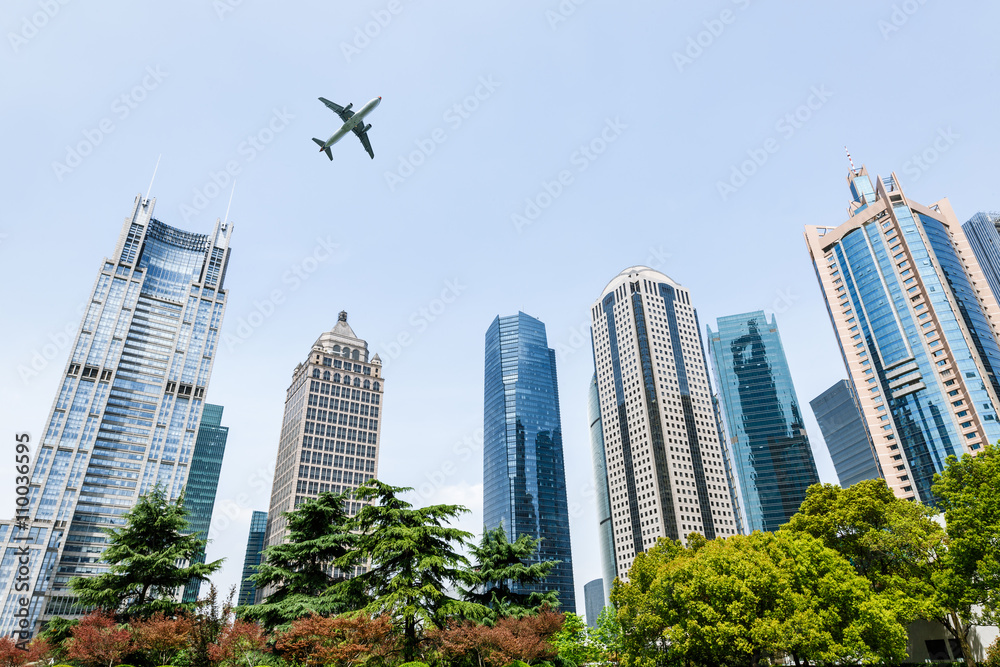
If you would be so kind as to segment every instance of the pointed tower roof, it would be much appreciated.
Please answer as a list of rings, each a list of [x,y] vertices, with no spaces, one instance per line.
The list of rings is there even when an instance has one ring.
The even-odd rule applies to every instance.
[[[347,311],[340,311],[337,322],[331,330],[320,335],[313,347],[323,351],[328,354],[340,353],[343,346],[363,351],[364,360],[367,360],[368,351],[367,342],[357,337],[347,320]]]

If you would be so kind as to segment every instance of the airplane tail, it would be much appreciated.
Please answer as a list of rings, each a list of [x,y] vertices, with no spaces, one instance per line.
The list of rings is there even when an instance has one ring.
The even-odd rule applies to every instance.
[[[319,145],[322,151],[326,153],[327,157],[332,161],[332,152],[330,147],[325,146],[325,142],[317,138],[311,139],[318,145]]]

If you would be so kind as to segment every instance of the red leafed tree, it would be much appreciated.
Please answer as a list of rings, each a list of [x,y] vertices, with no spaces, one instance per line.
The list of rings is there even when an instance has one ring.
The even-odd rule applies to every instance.
[[[93,612],[82,619],[71,631],[68,654],[70,658],[88,666],[101,667],[113,667],[121,662],[122,658],[132,650],[132,637],[130,631],[118,627],[111,617],[101,612]]]
[[[208,650],[208,656],[212,660],[233,666],[245,664],[249,667],[254,667],[256,662],[255,658],[266,648],[266,638],[263,630],[259,625],[237,619],[223,629],[217,642],[209,645]]]
[[[471,622],[454,623],[443,629],[430,632],[428,638],[448,661],[470,659],[480,667],[502,667],[517,659],[527,662],[554,658],[556,650],[549,641],[562,626],[563,616],[546,610],[535,616],[528,616],[518,619],[502,618],[493,626],[477,625]]]
[[[45,659],[51,652],[51,645],[44,639],[36,638],[29,643],[26,649],[18,647],[17,643],[10,637],[0,637],[0,667],[17,667]]]
[[[313,615],[297,620],[277,640],[275,647],[278,653],[288,660],[310,667],[322,667],[326,665],[348,666],[363,663],[373,667],[385,664],[399,652],[399,643],[388,616],[369,617],[363,613],[356,616],[326,617]]]
[[[186,646],[191,630],[191,622],[186,616],[174,617],[166,616],[162,611],[145,620],[137,621],[132,624],[134,646],[134,650],[146,653],[157,665],[170,665],[174,657]]]

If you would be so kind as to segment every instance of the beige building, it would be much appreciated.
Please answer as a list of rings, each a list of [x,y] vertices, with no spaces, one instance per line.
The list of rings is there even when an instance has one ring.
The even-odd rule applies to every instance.
[[[864,167],[850,171],[847,179],[852,193],[848,220],[838,226],[806,226],[805,238],[867,429],[871,435],[875,457],[884,478],[898,497],[930,502],[934,474],[941,471],[948,455],[979,452],[985,444],[1000,439],[998,416],[1000,349],[997,339],[1000,310],[947,198],[927,207],[907,198],[894,175],[872,179]]]
[[[611,509],[616,571],[624,580],[636,555],[654,546],[658,538],[683,539],[693,531],[712,539],[737,534],[738,526],[734,517],[697,315],[688,291],[660,272],[639,266],[626,269],[611,281],[591,309],[593,343]]]

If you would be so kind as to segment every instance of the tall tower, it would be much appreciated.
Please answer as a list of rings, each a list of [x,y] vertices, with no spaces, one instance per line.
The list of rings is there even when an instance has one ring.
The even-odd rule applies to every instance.
[[[283,514],[324,492],[338,493],[352,489],[377,476],[381,409],[384,381],[381,375],[381,362],[377,354],[370,359],[366,341],[358,338],[347,321],[347,312],[341,311],[334,327],[316,340],[304,361],[296,366],[287,392],[266,531],[265,548],[284,542],[287,522]],[[362,503],[354,501],[348,503],[348,512],[355,515]]]
[[[593,342],[610,495],[618,577],[625,578],[636,555],[655,545],[657,538],[684,539],[693,531],[710,538],[737,534],[738,527],[733,514],[697,316],[688,291],[662,273],[643,266],[626,268],[609,283],[591,310]]]
[[[882,477],[865,423],[859,410],[852,386],[847,380],[841,380],[809,402],[812,408],[838,476],[841,487],[847,488],[860,481]]]
[[[560,560],[537,590],[558,590],[561,609],[575,613],[576,607],[555,356],[554,350],[548,347],[544,323],[523,313],[512,316],[495,318],[486,334],[485,357],[484,436],[484,526],[488,531],[503,525],[511,542],[526,534],[541,539],[537,556],[538,561]]]
[[[805,237],[858,402],[869,431],[883,476],[898,497],[932,503],[931,487],[934,474],[943,470],[947,455],[977,454],[985,444],[1000,439],[998,416],[1000,349],[996,339],[1000,310],[947,198],[927,207],[908,199],[894,176],[871,178],[864,167],[850,170],[848,177],[852,198],[848,210],[850,218],[838,227],[806,226]]]
[[[249,531],[238,601],[238,605],[251,605],[255,603],[257,589],[250,577],[256,574],[256,566],[261,565],[267,522],[267,512],[257,511],[255,510],[252,515]]]
[[[1000,226],[1000,213],[991,213],[979,212],[961,226],[967,238],[995,299],[1000,299]]]
[[[591,380],[588,395],[588,410],[595,483],[595,495],[598,514],[598,538],[602,570],[604,605],[609,605],[611,587],[617,575],[615,553],[615,545],[608,475],[601,417],[601,406],[596,373]],[[588,622],[592,619],[588,611]]]
[[[706,326],[717,386],[721,400],[729,438],[728,446],[739,481],[742,516],[746,533],[756,530],[774,532],[798,510],[805,497],[807,486],[820,482],[774,315],[769,322],[762,310],[717,319],[717,333]]]
[[[161,484],[171,501],[178,498],[187,482],[227,297],[224,285],[232,226],[218,221],[210,235],[187,232],[168,226],[153,217],[155,201],[137,196],[130,215],[125,219],[114,255],[103,260],[43,435],[33,455],[27,510],[17,521],[0,523],[2,613],[0,617],[0,635],[8,636],[16,627],[21,597],[28,597],[29,626],[55,615],[72,616],[81,613],[68,583],[72,577],[102,575],[109,567],[100,559],[109,538],[101,529],[123,526],[122,514],[134,506],[139,496]],[[28,575],[18,571],[19,547],[28,547]],[[30,583],[30,596],[23,593],[22,583]]]

